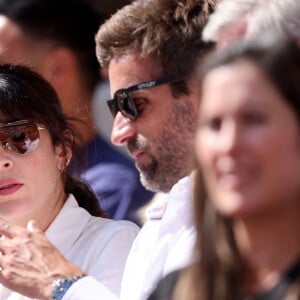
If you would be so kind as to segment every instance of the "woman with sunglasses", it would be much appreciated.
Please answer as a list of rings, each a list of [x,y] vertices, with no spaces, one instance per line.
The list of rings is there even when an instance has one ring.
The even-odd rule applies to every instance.
[[[87,185],[70,175],[68,170],[71,159],[81,155],[78,144],[79,138],[68,122],[63,114],[56,94],[50,85],[38,75],[27,68],[21,66],[5,65],[0,65],[0,218],[11,224],[17,225],[19,234],[26,240],[17,247],[11,247],[17,241],[11,236],[2,236],[0,277],[7,283],[8,288],[0,285],[0,299],[28,299],[23,296],[9,289],[11,280],[17,278],[19,274],[31,280],[30,273],[36,268],[41,269],[41,260],[38,254],[32,255],[28,249],[32,246],[30,242],[31,231],[38,227],[40,235],[44,235],[40,246],[46,251],[60,251],[61,260],[69,260],[73,265],[73,276],[66,281],[57,281],[53,287],[55,291],[53,299],[59,299],[60,291],[78,279],[86,274],[91,275],[108,287],[112,293],[118,295],[125,261],[132,242],[138,231],[137,226],[127,221],[115,221],[105,218],[105,214],[98,206],[98,201]],[[29,262],[30,269],[21,264],[22,260]],[[43,272],[50,272],[49,268],[45,266]],[[53,261],[53,269],[59,261]]]

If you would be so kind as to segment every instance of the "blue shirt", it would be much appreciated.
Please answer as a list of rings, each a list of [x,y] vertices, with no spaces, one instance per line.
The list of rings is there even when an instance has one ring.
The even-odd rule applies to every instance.
[[[153,193],[145,189],[140,182],[139,175],[132,159],[118,150],[98,134],[95,139],[89,142],[87,146],[87,169],[80,175],[91,187],[96,194],[101,208],[112,218],[116,220],[124,219],[133,221],[139,225],[139,221],[136,215],[137,209],[145,205],[153,197]]]

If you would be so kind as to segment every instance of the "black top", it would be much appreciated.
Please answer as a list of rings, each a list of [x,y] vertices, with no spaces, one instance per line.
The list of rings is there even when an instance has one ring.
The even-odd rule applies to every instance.
[[[300,260],[298,260],[285,274],[275,286],[269,290],[265,292],[249,296],[248,296],[242,300],[281,300],[285,297],[289,287],[299,279],[300,279]],[[181,272],[181,270],[177,270],[169,274],[160,281],[157,286],[153,293],[149,296],[148,300],[171,300],[175,289],[175,287]]]
[[[289,288],[296,280],[300,278],[300,260],[298,260],[285,274],[275,286],[269,290],[265,292],[253,295],[246,298],[248,300],[275,300],[284,299]]]
[[[167,275],[161,280],[159,282],[156,288],[153,292],[149,297],[148,300],[167,300],[172,298],[172,294],[174,293],[175,287],[179,277],[181,270],[176,270]]]

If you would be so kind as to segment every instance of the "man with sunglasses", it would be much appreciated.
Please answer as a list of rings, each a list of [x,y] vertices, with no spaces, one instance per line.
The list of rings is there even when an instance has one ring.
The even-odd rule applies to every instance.
[[[146,188],[156,192],[163,192],[167,194],[147,209],[148,220],[141,230],[132,247],[128,257],[122,282],[120,299],[125,300],[145,300],[161,278],[168,273],[189,264],[195,238],[195,232],[192,216],[189,173],[193,170],[193,142],[196,129],[198,92],[197,77],[197,63],[211,50],[213,45],[202,42],[201,32],[216,4],[217,0],[152,0],[150,1],[136,1],[115,13],[99,30],[96,37],[96,50],[98,59],[103,67],[107,68],[110,81],[112,98],[107,103],[115,119],[111,136],[112,141],[117,145],[127,147],[140,173],[141,181]],[[117,299],[109,295],[105,287],[88,276],[73,283],[72,275],[81,275],[70,272],[71,268],[66,265],[58,265],[56,269],[57,278],[62,281],[62,293],[60,299],[66,300],[97,299]],[[45,292],[34,297],[44,299],[50,286],[40,288]],[[43,282],[49,282],[49,278],[42,274]],[[48,265],[47,258],[43,258],[44,265]],[[63,285],[69,279],[73,284]],[[0,233],[3,231],[0,221]]]
[[[161,1],[139,1],[117,13],[101,27],[96,36],[96,48],[98,60],[103,67],[107,68],[113,97],[107,103],[114,118],[114,122],[111,137],[113,143],[119,146],[126,146],[134,159],[144,186],[152,191],[167,193],[146,210],[148,219],[134,243],[128,258],[122,284],[121,299],[145,299],[161,277],[172,271],[188,264],[194,241],[194,228],[192,218],[189,174],[193,168],[193,142],[197,121],[198,90],[196,80],[196,64],[213,46],[201,41],[201,31],[207,20],[210,12],[214,10],[217,1],[203,0],[182,1],[170,0]]]

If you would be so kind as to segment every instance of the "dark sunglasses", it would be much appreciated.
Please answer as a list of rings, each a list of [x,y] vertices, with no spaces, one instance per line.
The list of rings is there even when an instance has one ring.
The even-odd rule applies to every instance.
[[[139,114],[138,110],[132,96],[131,92],[154,87],[163,84],[173,83],[181,81],[181,79],[176,79],[168,77],[159,79],[143,82],[129,87],[120,89],[115,92],[113,99],[107,100],[107,104],[113,117],[115,118],[116,114],[120,111],[123,116],[131,121],[136,120]]]
[[[37,126],[37,124],[32,121],[26,120],[21,120],[19,121],[13,122],[0,125],[0,142],[4,148],[13,152],[20,154],[26,154],[34,151],[38,147],[40,135],[39,136],[39,131],[45,128]]]

